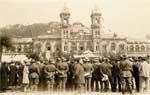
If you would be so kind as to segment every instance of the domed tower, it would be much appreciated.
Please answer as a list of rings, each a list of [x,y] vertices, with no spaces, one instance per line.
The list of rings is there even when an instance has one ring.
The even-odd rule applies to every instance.
[[[66,27],[69,23],[70,13],[68,8],[64,3],[64,6],[60,14],[61,22],[62,25],[66,25]]]
[[[101,25],[101,14],[98,8],[96,6],[94,10],[92,10],[91,19],[91,27],[93,42],[93,49],[94,53],[99,53],[100,51],[100,39]]]
[[[70,26],[69,22],[70,14],[68,7],[64,4],[64,6],[60,14],[61,24],[61,51],[64,52],[69,52],[70,51],[69,48],[69,41],[68,41],[70,37]]]

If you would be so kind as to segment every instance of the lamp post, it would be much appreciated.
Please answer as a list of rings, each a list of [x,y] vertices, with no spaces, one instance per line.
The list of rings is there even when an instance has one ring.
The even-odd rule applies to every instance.
[[[34,45],[33,33],[32,32],[29,26],[29,31],[31,34],[31,40],[32,38],[31,47],[31,53],[33,53]]]

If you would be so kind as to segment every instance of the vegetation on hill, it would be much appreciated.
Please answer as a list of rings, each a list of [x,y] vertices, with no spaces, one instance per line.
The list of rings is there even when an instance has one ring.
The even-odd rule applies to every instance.
[[[13,49],[12,41],[10,37],[6,34],[4,33],[0,33],[0,63],[1,63],[3,51],[4,48],[11,49]]]
[[[20,24],[10,25],[9,26],[0,28],[1,32],[6,33],[8,36],[13,37],[36,37],[36,36],[44,34],[48,31],[55,27],[55,28],[59,28],[58,26],[60,25],[59,22],[51,22],[47,23],[37,23],[30,25],[24,25]]]

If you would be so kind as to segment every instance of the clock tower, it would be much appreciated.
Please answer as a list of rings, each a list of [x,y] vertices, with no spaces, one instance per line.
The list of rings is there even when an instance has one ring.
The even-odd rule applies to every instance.
[[[69,41],[70,35],[70,24],[69,23],[70,13],[68,8],[65,4],[60,14],[61,24],[61,51],[64,52],[70,52],[70,45]]]
[[[100,32],[101,28],[101,14],[98,8],[96,6],[94,10],[92,10],[91,19],[91,29],[92,33],[93,45],[93,52],[95,53],[99,53],[100,49],[100,34],[101,30]]]

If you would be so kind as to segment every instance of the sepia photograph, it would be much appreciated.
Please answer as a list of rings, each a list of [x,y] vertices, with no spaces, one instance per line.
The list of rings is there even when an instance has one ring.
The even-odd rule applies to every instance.
[[[0,0],[0,95],[150,95],[150,0]]]

